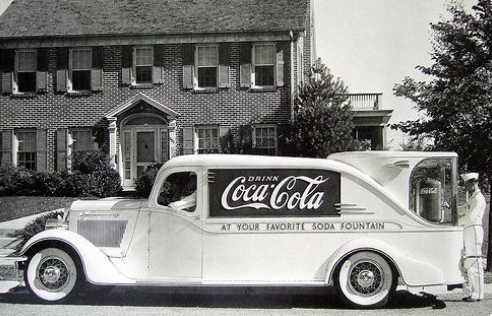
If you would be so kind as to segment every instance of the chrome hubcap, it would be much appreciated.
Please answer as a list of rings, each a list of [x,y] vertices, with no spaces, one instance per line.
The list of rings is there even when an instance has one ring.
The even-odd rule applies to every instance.
[[[350,275],[349,284],[353,291],[361,295],[366,296],[370,296],[378,292],[383,284],[383,277],[381,268],[376,263],[369,261],[364,261],[355,264],[350,271]]]
[[[63,261],[58,258],[47,258],[40,264],[38,272],[38,278],[44,287],[49,290],[58,290],[64,287],[68,283],[69,277],[69,272],[66,265]]]
[[[374,277],[374,273],[371,271],[363,270],[365,271],[360,272],[358,276],[358,282],[360,286],[364,287],[368,287],[373,283],[375,279]]]

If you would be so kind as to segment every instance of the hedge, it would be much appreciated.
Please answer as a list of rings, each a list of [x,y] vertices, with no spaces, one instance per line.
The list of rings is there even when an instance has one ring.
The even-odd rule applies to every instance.
[[[10,165],[0,166],[0,196],[52,196],[83,197],[90,196],[105,197],[114,196],[120,194],[122,190],[121,183],[121,179],[117,171],[112,168],[106,155],[102,152],[98,151],[91,152],[79,153],[73,156],[73,172],[69,173],[68,171],[58,172],[36,172],[23,168],[16,168]]]

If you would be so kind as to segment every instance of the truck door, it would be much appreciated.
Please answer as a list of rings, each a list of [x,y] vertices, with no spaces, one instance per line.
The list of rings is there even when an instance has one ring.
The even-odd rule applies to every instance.
[[[151,207],[149,214],[149,277],[154,278],[166,278],[165,282],[195,282],[202,278],[202,230],[200,217],[201,209],[202,188],[200,184],[203,183],[202,176],[198,169],[191,170],[187,168],[186,170],[173,169],[167,176],[162,185],[155,206]]]

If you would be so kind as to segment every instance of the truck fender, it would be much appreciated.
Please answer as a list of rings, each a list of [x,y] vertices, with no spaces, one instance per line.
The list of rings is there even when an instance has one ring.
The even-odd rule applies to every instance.
[[[55,229],[41,232],[29,239],[23,247],[20,253],[22,255],[26,254],[32,248],[44,242],[60,242],[66,244],[74,250],[78,254],[84,270],[87,281],[94,284],[135,284],[135,280],[127,277],[119,272],[107,256],[103,253],[95,246],[85,238],[73,232],[65,230]]]
[[[372,251],[380,254],[387,258],[397,270],[404,283],[410,286],[439,285],[444,284],[444,278],[440,269],[433,264],[417,259],[410,257],[393,246],[385,242],[376,239],[368,238],[361,238],[349,242],[343,245],[334,252],[327,261],[327,268],[325,282],[328,284],[333,278],[336,269],[344,258],[350,254],[362,251]]]

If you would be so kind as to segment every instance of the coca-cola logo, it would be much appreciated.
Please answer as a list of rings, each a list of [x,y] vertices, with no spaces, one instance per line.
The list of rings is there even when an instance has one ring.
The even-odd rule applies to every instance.
[[[437,194],[438,192],[438,188],[421,188],[420,190],[420,194],[423,195],[428,195]]]
[[[314,179],[309,177],[301,176],[297,177],[293,176],[286,178],[276,184],[265,184],[247,183],[247,178],[243,176],[235,179],[227,186],[222,195],[221,202],[224,209],[231,210],[250,207],[257,209],[265,208],[266,209],[280,209],[284,208],[291,209],[298,207],[302,210],[305,209],[317,209],[322,205],[325,192],[317,191],[317,187],[329,179],[319,176]],[[307,185],[302,192],[296,191],[295,188],[298,181],[304,181]],[[236,206],[230,206],[228,201],[241,203]]]
[[[212,174],[216,180],[209,184],[210,190],[210,214],[212,216],[310,216],[337,215],[334,205],[340,202],[340,177],[339,173],[323,170],[295,170],[290,169],[270,170],[213,170]]]

